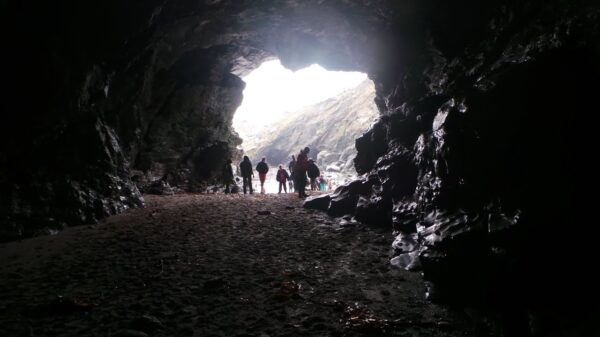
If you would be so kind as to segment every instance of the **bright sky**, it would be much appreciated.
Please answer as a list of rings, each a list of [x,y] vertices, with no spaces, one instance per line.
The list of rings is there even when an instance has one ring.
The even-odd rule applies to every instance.
[[[246,83],[246,87],[243,93],[244,97],[241,105],[237,110],[233,119],[233,126],[243,138],[266,124],[272,123],[285,116],[286,112],[294,111],[306,106],[325,100],[357,85],[367,78],[367,74],[356,72],[350,72],[328,71],[318,65],[314,64],[306,68],[294,72],[283,67],[278,60],[273,60],[264,63],[243,79]]]

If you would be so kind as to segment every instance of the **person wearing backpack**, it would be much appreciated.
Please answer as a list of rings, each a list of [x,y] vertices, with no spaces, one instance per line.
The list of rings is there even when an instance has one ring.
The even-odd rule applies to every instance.
[[[312,159],[311,158],[308,162],[307,174],[310,179],[310,186],[312,191],[317,190],[317,185],[316,180],[320,175],[320,171]]]
[[[294,182],[294,186],[299,195],[300,198],[304,198],[308,196],[305,191],[306,181],[306,175],[308,164],[308,154],[310,151],[309,147],[305,147],[304,149],[300,151],[300,152],[296,158],[296,163],[295,168],[293,173],[295,181]]]
[[[261,161],[256,167],[256,171],[259,172],[259,178],[261,185],[261,193],[264,194],[265,192],[264,184],[266,179],[266,175],[269,169],[269,168],[266,162],[266,158],[264,156]]]

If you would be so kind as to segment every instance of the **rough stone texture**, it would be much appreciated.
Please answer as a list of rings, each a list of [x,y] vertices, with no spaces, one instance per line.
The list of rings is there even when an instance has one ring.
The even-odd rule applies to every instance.
[[[363,181],[357,180],[348,185],[338,187],[331,196],[331,200],[327,211],[329,215],[334,217],[338,217],[342,216],[346,214],[352,214],[356,208],[357,203],[360,196],[359,194]]]
[[[148,184],[143,190],[142,188],[142,192],[147,194],[166,195],[172,195],[176,192],[174,190],[167,181],[160,179]]]
[[[143,199],[137,188],[129,179],[129,164],[120,147],[114,131],[99,119],[83,122],[77,127],[66,126],[52,135],[44,135],[47,139],[40,139],[35,154],[20,154],[29,156],[28,166],[19,171],[13,171],[4,177],[0,207],[3,225],[0,229],[3,240],[42,233],[48,233],[69,225],[95,222],[105,217],[133,207],[143,206]],[[85,171],[81,170],[83,163],[87,163]]]
[[[303,205],[304,208],[315,209],[325,211],[329,208],[331,197],[328,193],[324,195],[309,196],[304,202]]]
[[[522,4],[502,6],[478,16],[481,21],[481,36],[465,35],[463,42],[458,38],[461,27],[452,27],[449,22],[431,31],[427,56],[403,69],[396,80],[378,87],[378,103],[383,115],[375,126],[355,143],[359,153],[355,161],[358,173],[380,174],[385,162],[398,162],[403,168],[387,175],[383,196],[391,197],[393,202],[392,221],[401,238],[395,247],[412,244],[410,233],[416,234],[419,242],[417,247],[425,276],[431,283],[431,299],[449,301],[480,309],[497,318],[495,330],[505,335],[547,335],[552,331],[566,332],[589,310],[596,313],[598,304],[578,299],[596,297],[597,289],[577,285],[598,279],[587,271],[593,262],[591,238],[579,238],[577,258],[571,258],[555,245],[564,241],[565,233],[585,225],[585,214],[590,205],[583,195],[598,185],[577,174],[578,161],[595,151],[598,142],[591,137],[593,127],[579,119],[577,111],[597,110],[591,96],[600,86],[585,79],[599,75],[598,10],[567,9],[558,3],[542,5],[527,2]],[[404,268],[412,264],[414,255],[400,250],[394,264]],[[469,21],[467,13],[457,8],[447,8],[453,23]],[[577,271],[578,277],[556,271],[560,265]],[[370,197],[361,197],[357,203],[360,210]],[[374,190],[370,199],[382,194]]]
[[[391,198],[383,196],[372,196],[371,198],[359,197],[355,212],[356,219],[362,222],[384,227],[390,228],[392,207]]]
[[[79,224],[141,204],[141,198],[130,178],[132,167],[151,181],[161,178],[179,188],[194,190],[218,176],[216,170],[234,151],[240,139],[231,131],[231,115],[240,101],[243,84],[239,78],[267,58],[277,57],[292,70],[317,62],[330,69],[366,71],[375,84],[380,118],[357,142],[356,170],[365,176],[333,198],[329,211],[336,216],[353,211],[362,196],[360,211],[371,209],[372,200],[380,200],[395,229],[420,233],[422,268],[442,298],[449,293],[463,305],[480,309],[498,322],[498,330],[507,335],[545,335],[576,330],[570,319],[581,318],[580,311],[595,312],[573,300],[594,296],[598,290],[580,284],[595,284],[590,271],[595,264],[591,235],[574,238],[575,233],[586,233],[595,219],[588,192],[597,190],[590,156],[598,152],[593,119],[597,109],[600,46],[598,4],[594,1],[436,1],[223,1],[148,1],[131,3],[113,0],[98,3],[31,1],[3,1],[0,8],[9,89],[1,102],[0,201],[2,240],[31,234],[40,228]],[[578,258],[571,259],[561,246],[570,237]],[[555,273],[561,267],[576,271],[576,277]]]

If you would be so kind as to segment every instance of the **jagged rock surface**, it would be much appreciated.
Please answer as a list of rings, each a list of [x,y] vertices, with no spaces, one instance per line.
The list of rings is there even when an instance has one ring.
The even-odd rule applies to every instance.
[[[315,209],[325,211],[328,209],[331,201],[331,196],[327,194],[323,195],[309,196],[303,203],[303,208]]]
[[[600,86],[586,80],[589,71],[598,75],[598,36],[598,11],[565,11],[560,6],[527,4],[504,7],[489,16],[482,36],[475,38],[464,50],[445,40],[456,28],[431,33],[429,57],[404,70],[392,85],[379,87],[378,96],[382,116],[376,125],[356,142],[358,153],[355,163],[358,172],[382,175],[382,169],[389,172],[378,189],[374,189],[371,200],[385,196],[393,199],[385,207],[399,236],[395,245],[398,256],[391,261],[403,268],[422,268],[430,283],[430,298],[493,311],[498,318],[496,329],[505,335],[546,335],[557,329],[566,334],[556,322],[573,320],[597,305],[577,300],[579,296],[596,297],[597,289],[576,290],[579,281],[596,278],[586,271],[591,261],[591,241],[586,239],[576,260],[570,259],[555,247],[565,233],[586,221],[582,216],[590,206],[583,196],[596,183],[576,174],[577,162],[595,149],[597,142],[591,138],[591,127],[578,122],[577,111],[585,111],[595,105],[589,95]],[[356,215],[369,222],[382,212],[358,212],[368,204],[369,196],[359,197]],[[557,266],[568,266],[582,273],[577,280],[556,271]],[[456,23],[465,14],[454,11]],[[403,169],[389,171],[390,162]],[[557,297],[552,296],[558,288],[564,289]]]

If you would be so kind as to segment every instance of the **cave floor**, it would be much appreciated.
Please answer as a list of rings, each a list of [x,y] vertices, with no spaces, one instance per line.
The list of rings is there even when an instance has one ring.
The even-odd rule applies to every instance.
[[[0,245],[0,336],[146,336],[221,336],[471,336],[469,326],[462,317],[424,300],[424,288],[420,274],[408,272],[389,266],[391,233],[359,225],[340,227],[339,221],[317,211],[303,209],[297,195],[200,195],[183,194],[172,196],[146,196],[147,207],[108,218],[100,224],[70,228],[56,235],[35,238]],[[258,210],[268,210],[272,214],[260,215]]]

